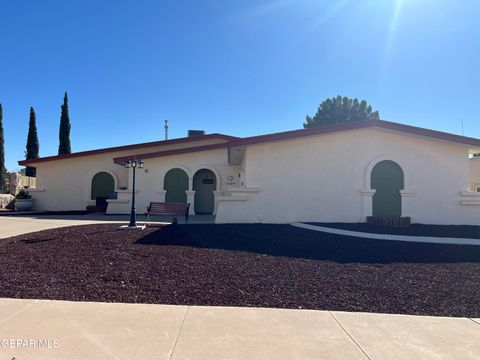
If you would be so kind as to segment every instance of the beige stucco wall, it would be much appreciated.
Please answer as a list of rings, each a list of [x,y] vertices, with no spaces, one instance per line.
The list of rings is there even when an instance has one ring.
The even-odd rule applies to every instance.
[[[91,205],[95,202],[90,200],[91,183],[95,174],[101,171],[106,171],[114,176],[116,188],[128,187],[128,170],[113,164],[112,155],[107,153],[92,156],[75,158],[41,163],[37,163],[37,185],[36,190],[32,192],[34,200],[33,205],[34,210],[47,210],[51,211],[68,210],[85,210],[87,205]]]
[[[227,180],[231,177],[234,179],[233,186],[239,185],[239,167],[235,166],[229,166],[227,148],[185,154],[181,154],[165,157],[149,159],[145,161],[145,169],[137,171],[136,182],[138,191],[136,194],[136,206],[139,213],[144,212],[151,201],[158,201],[162,202],[165,200],[164,181],[165,175],[170,169],[177,168],[183,169],[187,173],[189,180],[189,187],[187,195],[188,202],[191,202],[191,213],[193,213],[194,205],[193,178],[196,172],[201,169],[209,169],[216,175],[217,187],[217,192],[216,196],[220,196],[223,190],[230,186],[232,182]]]
[[[238,201],[231,201],[227,198],[220,201],[217,214],[217,222],[272,222],[319,221],[362,222],[371,214],[372,192],[370,188],[370,171],[377,162],[388,159],[395,161],[402,167],[405,175],[405,188],[402,199],[402,215],[411,217],[413,222],[435,224],[480,224],[480,205],[460,205],[463,198],[460,193],[469,190],[469,176],[468,149],[463,146],[384,130],[370,128],[345,132],[320,135],[283,141],[251,145],[247,147],[245,164],[246,188],[253,191],[242,194],[237,192]]]
[[[206,140],[199,140],[189,143],[182,143],[138,149],[134,151],[119,151],[79,157],[37,163],[37,179],[36,190],[32,190],[34,201],[33,210],[61,211],[66,210],[85,210],[87,205],[94,205],[95,201],[90,200],[91,182],[95,174],[101,171],[109,172],[114,176],[116,189],[129,188],[129,175],[128,170],[121,166],[113,163],[113,158],[136,154],[170,150],[188,147],[205,145],[226,142],[222,139],[208,139]],[[148,159],[145,166],[150,167]],[[226,149],[220,149],[225,153]]]
[[[145,168],[137,172],[137,212],[142,213],[150,201],[164,200],[163,180],[167,171],[176,167],[183,168],[189,176],[188,201],[193,201],[192,181],[194,173],[202,168],[212,169],[217,176],[217,222],[265,222],[324,221],[359,222],[371,214],[373,193],[370,187],[370,170],[381,160],[393,160],[401,166],[405,175],[405,188],[402,192],[402,211],[404,216],[410,216],[413,222],[436,224],[480,224],[480,198],[469,191],[480,173],[480,160],[468,160],[468,148],[459,145],[378,129],[371,128],[247,146],[243,163],[239,166],[229,166],[227,148],[149,159],[145,159]],[[133,151],[120,151],[81,157],[37,163],[37,188],[33,193],[35,210],[84,210],[90,203],[91,180],[98,171],[107,171],[114,175],[117,189],[131,187],[131,171],[113,163],[112,158],[131,155]],[[109,211],[115,213],[129,213],[131,191],[119,191],[119,202],[109,205]],[[133,153],[144,153],[186,147],[185,143],[139,150]],[[193,142],[187,146],[197,146],[225,141],[220,139]],[[227,181],[230,176],[234,181]]]
[[[480,157],[477,157],[469,159],[470,180],[470,190],[475,192],[476,188],[476,187],[480,187]]]

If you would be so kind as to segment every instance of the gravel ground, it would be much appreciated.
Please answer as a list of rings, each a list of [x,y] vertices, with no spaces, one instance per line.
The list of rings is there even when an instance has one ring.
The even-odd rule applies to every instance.
[[[207,224],[154,227],[139,232],[119,231],[116,224],[68,227],[19,236],[0,241],[0,297],[143,303],[298,308],[450,316],[480,317],[480,247],[449,245],[390,242],[345,237],[306,230],[286,225],[219,225]]]

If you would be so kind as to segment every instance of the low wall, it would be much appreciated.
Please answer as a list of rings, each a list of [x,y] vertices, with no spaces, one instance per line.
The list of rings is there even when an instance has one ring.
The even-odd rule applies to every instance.
[[[18,172],[14,172],[9,174],[9,193],[13,195],[16,195],[19,191],[20,189],[25,188],[35,188],[36,186],[36,178],[34,177],[29,177],[24,175],[24,174]]]

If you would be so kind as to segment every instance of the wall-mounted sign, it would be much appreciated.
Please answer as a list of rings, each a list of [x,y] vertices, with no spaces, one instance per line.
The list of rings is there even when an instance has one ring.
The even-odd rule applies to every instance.
[[[229,176],[227,176],[225,180],[225,185],[229,186],[236,185],[235,181],[235,177],[231,175]]]

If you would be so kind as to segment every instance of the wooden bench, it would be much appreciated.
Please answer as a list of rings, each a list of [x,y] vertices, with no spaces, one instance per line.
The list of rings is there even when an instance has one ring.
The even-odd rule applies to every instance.
[[[150,204],[147,208],[147,210],[145,213],[145,223],[147,227],[149,223],[151,215],[185,215],[185,221],[188,222],[190,204],[184,203],[170,203],[154,202],[150,202]],[[174,217],[174,223],[177,221]]]

